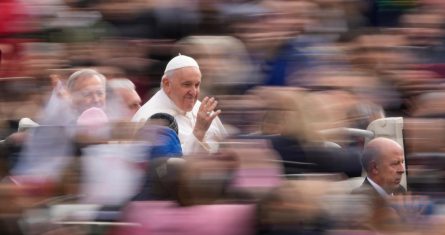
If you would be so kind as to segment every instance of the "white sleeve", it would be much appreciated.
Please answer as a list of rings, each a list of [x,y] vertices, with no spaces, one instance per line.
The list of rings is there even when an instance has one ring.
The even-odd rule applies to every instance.
[[[207,152],[214,153],[218,151],[219,146],[219,142],[227,137],[227,132],[224,127],[219,118],[216,118],[209,129],[204,138],[204,141],[199,141],[193,134],[193,133],[186,137],[182,146],[183,153],[186,154],[192,153]]]
[[[193,153],[212,152],[209,146],[204,142],[199,141],[193,134],[188,135],[190,136],[185,137],[184,142],[182,145],[183,154],[185,155]]]

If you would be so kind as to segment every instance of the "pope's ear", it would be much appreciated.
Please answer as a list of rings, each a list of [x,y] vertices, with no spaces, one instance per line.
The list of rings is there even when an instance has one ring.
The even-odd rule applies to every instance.
[[[161,83],[162,81],[162,87],[167,90],[168,89],[169,89],[171,85],[170,81],[167,77],[163,77]]]

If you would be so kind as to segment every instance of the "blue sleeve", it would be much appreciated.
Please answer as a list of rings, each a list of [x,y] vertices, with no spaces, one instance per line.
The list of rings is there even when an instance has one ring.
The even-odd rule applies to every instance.
[[[183,155],[181,145],[179,139],[177,135],[174,131],[169,128],[163,128],[158,131],[158,140],[156,144],[151,148],[150,155],[150,160],[152,160],[161,157],[180,157]]]

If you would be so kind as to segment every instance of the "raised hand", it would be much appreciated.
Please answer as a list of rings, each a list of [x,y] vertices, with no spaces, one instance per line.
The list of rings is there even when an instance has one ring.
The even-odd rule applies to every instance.
[[[214,97],[208,98],[210,97],[206,97],[203,99],[197,114],[197,118],[193,133],[198,140],[202,141],[212,122],[221,112],[221,110],[214,111],[218,103],[218,102]]]

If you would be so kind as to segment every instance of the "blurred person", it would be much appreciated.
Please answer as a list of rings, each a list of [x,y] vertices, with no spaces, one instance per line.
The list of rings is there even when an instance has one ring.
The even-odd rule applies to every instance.
[[[264,113],[261,129],[261,134],[256,136],[269,139],[273,148],[280,154],[286,174],[291,174],[309,172],[340,172],[352,177],[361,174],[361,167],[357,156],[351,152],[347,151],[334,142],[328,140],[319,133],[325,129],[340,127],[342,118],[339,110],[343,110],[346,105],[345,100],[351,100],[352,96],[346,96],[340,92],[328,94],[311,93],[300,88],[280,88],[266,87],[253,90],[261,102],[265,104]],[[333,160],[337,164],[332,164]],[[255,137],[251,135],[250,138]]]
[[[206,205],[224,203],[228,199],[229,191],[235,179],[240,162],[237,152],[230,151],[220,151],[214,154],[197,154],[184,157],[186,163],[179,178],[179,203],[184,206],[201,205]],[[256,175],[260,177],[262,175]]]
[[[26,175],[37,176],[41,178],[48,178],[52,181],[57,181],[62,171],[69,163],[72,157],[80,153],[75,143],[75,133],[71,127],[77,124],[78,119],[83,113],[91,108],[97,108],[101,110],[105,107],[106,97],[105,82],[105,76],[92,69],[83,69],[73,73],[69,78],[65,88],[59,80],[46,106],[42,111],[41,117],[37,121],[41,126],[33,128],[24,144],[16,166],[12,171],[12,175]]]
[[[105,76],[92,69],[83,69],[74,73],[69,77],[66,85],[68,93],[69,93],[70,103],[75,112],[79,114],[88,109],[94,107],[104,109],[106,101],[106,80]]]
[[[112,73],[120,72],[112,76],[104,72],[107,78],[128,78],[135,84],[137,93],[140,95],[142,100],[147,100],[152,94],[151,90],[159,84],[157,80],[151,78],[160,77],[162,67],[166,64],[165,60],[170,58],[169,48],[163,48],[161,42],[153,42],[146,39],[122,39],[108,38],[101,41],[99,48],[99,52],[95,54],[96,60],[100,62],[101,67],[107,67],[121,70]],[[159,57],[164,58],[164,56],[159,56],[158,51],[167,55],[165,59],[158,60]],[[164,43],[169,45],[171,43]]]
[[[179,39],[196,31],[196,29],[201,20],[200,12],[198,10],[198,2],[189,0],[183,1],[172,1],[152,0],[148,2],[141,0],[132,0],[123,2],[118,0],[112,0],[104,2],[100,1],[94,2],[94,8],[98,9],[104,17],[105,20],[115,28],[119,36],[130,38],[170,39]]]
[[[26,5],[23,1],[13,0],[5,0],[0,3],[0,7],[2,10],[2,14],[0,17],[0,34],[4,40],[3,36],[14,38],[22,33],[26,33],[31,32],[36,29],[30,26],[33,26],[27,22],[32,20],[32,17]]]
[[[414,10],[404,15],[401,20],[402,27],[401,32],[407,37],[409,46],[410,47],[406,50],[413,55],[413,59],[414,68],[423,71],[430,71],[434,74],[428,78],[434,81],[435,79],[444,77],[445,73],[445,58],[444,54],[445,50],[445,31],[443,27],[445,20],[440,9],[429,6],[424,6]],[[427,84],[428,80],[421,83]],[[434,83],[432,87],[435,87]]]
[[[400,92],[399,83],[393,81],[389,75],[392,71],[405,69],[409,64],[413,62],[413,57],[405,50],[407,45],[406,38],[401,35],[394,32],[389,32],[369,31],[358,36],[353,43],[355,50],[351,50],[351,54],[350,58],[353,66],[358,69],[348,75],[353,82],[351,87],[359,97],[365,100],[367,99],[383,107],[389,115],[400,116],[403,105],[403,98]],[[362,80],[367,85],[362,85],[356,82]]]
[[[132,199],[138,201],[151,200],[162,200],[171,199],[171,197],[176,198],[177,195],[168,193],[178,186],[170,185],[166,187],[163,186],[174,182],[172,174],[178,177],[180,176],[176,172],[176,167],[183,162],[182,156],[183,155],[178,136],[178,128],[177,123],[174,117],[166,113],[156,113],[150,117],[142,128],[137,131],[136,136],[136,140],[147,141],[151,143],[148,149],[149,161],[148,167],[145,172],[143,182],[139,190]]]
[[[236,134],[249,134],[257,132],[259,129],[260,121],[262,117],[263,111],[264,106],[262,102],[258,101],[257,97],[247,94],[242,95],[233,95],[221,96],[219,100],[222,109],[226,110],[221,115],[221,117],[224,121],[224,125],[229,133]]]
[[[433,92],[425,92],[417,96],[412,100],[409,114],[411,117],[426,118],[443,118],[445,115],[445,111],[443,103],[445,97],[445,93],[442,91],[437,91]]]
[[[8,174],[10,169],[14,168],[15,165],[18,160],[19,155],[23,145],[27,139],[29,135],[30,129],[40,125],[28,118],[22,118],[19,122],[17,131],[11,134],[4,139],[0,141],[0,161],[6,161],[6,170],[2,172],[1,177],[3,177]]]
[[[185,160],[181,158],[161,157],[162,158],[153,159],[150,163],[146,173],[143,185],[132,199],[134,201],[161,200],[169,200],[178,201],[180,196],[179,187],[179,183],[181,175],[185,164]]]
[[[47,78],[47,71],[50,69],[60,68],[64,68],[68,66],[70,62],[66,59],[68,55],[66,49],[66,45],[62,43],[46,42],[26,42],[21,44],[22,52],[21,50],[20,67],[18,72],[23,76],[27,76],[45,79]]]
[[[60,76],[51,75],[53,86],[52,91],[46,105],[42,110],[37,120],[37,122],[43,125],[61,125],[74,124],[81,113],[90,108],[95,107],[104,110],[106,101],[106,77],[102,74],[93,69],[82,69],[78,70],[68,70],[72,73],[65,83]]]
[[[364,130],[366,130],[369,124],[375,120],[385,117],[385,113],[382,107],[373,103],[369,102],[359,102],[354,105],[349,109],[347,111],[347,117],[350,123],[349,127]],[[350,147],[355,146],[360,148],[360,151],[364,146],[365,138],[361,136],[351,136],[351,140]]]
[[[339,143],[338,146],[343,146],[344,141],[347,137],[346,133],[339,132],[330,134],[325,134],[331,130],[339,129],[348,127],[347,116],[347,110],[359,101],[356,95],[350,92],[338,89],[329,89],[327,90],[309,92],[308,96],[305,108],[306,108],[306,118],[311,121],[310,128],[322,135],[324,141],[329,141],[335,143]]]
[[[404,101],[403,105],[404,111],[410,111],[406,109],[408,109],[412,106],[412,102],[417,100],[422,94],[441,90],[440,84],[442,83],[441,76],[437,73],[433,71],[429,71],[421,65],[416,64],[413,68],[407,69],[393,70],[388,73],[386,77],[389,80],[394,84],[396,84],[399,91]],[[418,66],[418,68],[414,68]]]
[[[66,91],[60,81],[57,84],[46,107],[42,110],[42,114],[38,121],[41,125],[33,128],[30,130],[21,150],[16,164],[7,177],[4,178],[2,186],[9,186],[11,190],[20,192],[14,197],[8,197],[4,200],[16,204],[15,200],[24,202],[20,206],[18,202],[15,207],[20,211],[34,206],[49,198],[58,195],[58,186],[63,180],[65,170],[69,167],[72,162],[76,160],[75,156],[80,152],[74,140],[75,133],[73,130],[72,125],[76,124],[77,118],[82,113],[92,107],[104,107],[105,103],[105,77],[93,70],[80,70],[72,75],[68,81]]]
[[[356,46],[356,53],[353,54],[351,59],[358,68],[362,68],[365,71],[369,70],[371,74],[377,73],[381,75],[388,71],[395,69],[404,68],[408,64],[413,62],[413,58],[405,49],[408,44],[408,42],[405,36],[389,31],[369,30],[356,37],[354,42]]]
[[[122,103],[123,109],[120,114],[130,119],[131,119],[141,106],[141,99],[139,95],[136,90],[134,83],[130,80],[126,78],[119,78],[117,79],[112,79],[107,82],[108,87],[112,89],[112,94],[116,95],[118,100],[118,104]],[[112,110],[109,111],[112,112]]]
[[[320,21],[319,25],[312,28],[311,31],[324,33],[327,36],[331,37],[334,39],[338,39],[341,34],[347,33],[363,26],[365,22],[365,20],[362,14],[361,9],[363,2],[347,2],[340,0],[316,0],[320,8]]]
[[[183,156],[180,141],[178,135],[178,125],[175,119],[172,115],[165,113],[156,113],[149,118],[145,123],[143,127],[138,130],[136,134],[136,139],[143,141],[149,141],[151,145],[149,151],[149,160],[161,157],[179,157]]]
[[[1,0],[0,5],[1,12],[0,19],[0,54],[1,58],[0,75],[1,77],[12,76],[16,77],[19,76],[23,76],[22,69],[23,60],[22,56],[24,51],[22,46],[23,42],[31,41],[35,40],[25,35],[35,33],[37,32],[38,24],[38,19],[32,15],[32,12],[28,10],[28,5],[25,1],[15,0]]]
[[[173,130],[177,135],[179,133],[177,123],[173,116],[170,115],[165,113],[159,113],[152,115],[149,120],[149,123],[152,124],[157,124],[162,126],[166,126]]]
[[[144,167],[147,161],[146,154],[147,144],[139,142],[119,142],[115,142],[102,144],[90,144],[82,149],[81,165],[82,169],[82,181],[80,188],[81,202],[86,203],[93,203],[102,205],[119,206],[131,199],[138,191],[144,176]]]
[[[182,159],[177,156],[170,156],[158,157],[151,160],[142,190],[132,200],[164,200],[177,201],[181,206],[204,205],[213,204],[229,196],[227,190],[230,188],[233,175],[237,167],[238,163],[237,155],[233,152],[227,151],[221,151],[209,158],[207,154],[190,156],[186,156]]]
[[[285,182],[260,200],[258,204],[258,227],[257,234],[262,235],[279,235],[302,234],[308,234],[312,235],[329,233],[327,231],[330,227],[330,220],[327,215],[326,211],[323,210],[322,205],[323,196],[326,195],[328,187],[327,182],[323,181],[309,180],[290,180]]]
[[[196,59],[200,66],[202,76],[206,78],[205,84],[202,84],[200,93],[204,95],[211,94],[215,95],[242,94],[248,89],[261,83],[261,77],[258,70],[254,67],[249,57],[246,49],[242,41],[230,36],[192,36],[181,39],[178,44],[181,51]]]
[[[380,81],[378,77],[369,73],[354,69],[341,69],[335,70],[335,74],[329,67],[319,67],[299,79],[306,85],[304,87],[319,91],[326,90],[323,92],[328,92],[332,90],[342,91],[354,96],[352,99],[344,99],[348,102],[358,100],[370,101],[379,104],[386,104],[391,102],[395,95],[393,95],[384,82]]]
[[[316,21],[315,17],[318,11],[318,7],[316,3],[308,1],[272,1],[266,0],[258,2],[250,11],[242,12],[247,14],[237,17],[238,20],[233,22],[232,27],[234,35],[244,42],[250,54],[251,59],[264,75],[263,82],[264,85],[278,86],[284,86],[289,85],[289,75],[294,74],[294,78],[298,78],[297,74],[309,69],[318,63],[310,54],[306,49],[324,40],[308,34],[306,30],[310,28]],[[292,83],[298,85],[297,80]]]
[[[422,64],[439,64],[445,62],[445,56],[443,55],[445,50],[445,32],[443,28],[445,21],[441,11],[437,9],[421,8],[406,14],[401,19],[402,27],[402,33],[407,37],[410,50],[413,54],[417,63]]]
[[[141,185],[144,184],[142,191],[150,191],[151,185],[145,168],[148,162],[150,162],[149,167],[155,158],[164,157],[180,157],[182,154],[178,138],[176,132],[168,127],[148,123],[136,133],[136,137],[134,137],[134,129],[137,123],[128,123],[118,122],[117,125],[111,125],[112,129],[110,134],[111,140],[118,140],[114,142],[89,142],[82,150],[82,168],[84,171],[84,180],[81,186],[83,202],[93,202],[107,206],[101,209],[105,211],[121,206],[137,194],[140,190]],[[96,136],[100,138],[99,134],[108,127],[100,124],[106,124],[107,121],[102,111],[101,117],[97,115],[92,116],[92,112],[87,116],[89,111],[101,111],[97,108],[91,108],[84,112],[80,117],[85,117],[82,122],[90,131],[93,127],[93,133],[87,133],[91,136]],[[115,173],[113,177],[107,176],[103,174],[111,170]],[[107,219],[100,217],[107,215],[100,215],[98,219]],[[158,118],[158,115],[152,118]]]
[[[214,98],[205,97],[201,103],[198,99],[200,94],[201,74],[198,64],[193,58],[182,55],[178,55],[171,60],[167,65],[161,81],[161,90],[156,93],[150,100],[141,107],[135,115],[132,120],[136,122],[146,121],[152,115],[160,112],[167,113],[173,116],[178,123],[179,137],[183,150],[185,154],[197,151],[217,151],[217,142],[221,141],[227,134],[225,129],[218,116],[222,110],[215,110],[219,102]]]
[[[396,1],[390,0],[391,1],[381,0],[370,0],[368,1],[361,1],[363,12],[367,22],[366,26],[377,28],[378,27],[398,27],[400,17],[407,11],[413,8],[423,0],[400,0]]]

